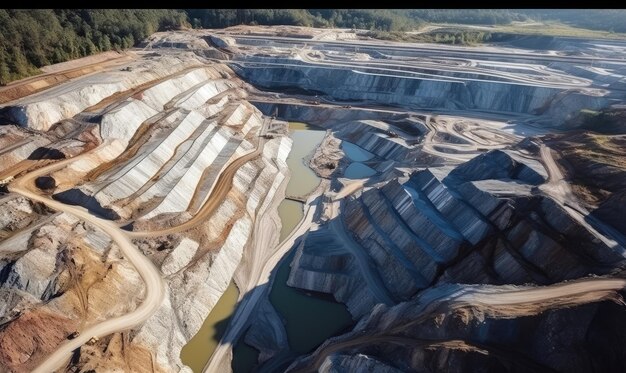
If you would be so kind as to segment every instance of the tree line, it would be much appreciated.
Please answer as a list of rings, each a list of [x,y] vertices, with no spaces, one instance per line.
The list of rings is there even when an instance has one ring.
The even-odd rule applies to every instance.
[[[23,10],[0,9],[0,84],[5,84],[10,81],[37,73],[39,67],[90,55],[99,52],[129,48],[156,31],[171,28],[178,28],[186,24],[188,18],[184,12],[171,10]]]
[[[241,24],[278,25],[292,25],[314,27],[331,27],[352,28],[391,32],[392,31],[406,31],[418,27],[425,22],[476,24],[503,24],[515,21],[523,21],[529,19],[526,15],[512,11],[506,10],[476,9],[447,10],[419,9],[186,9],[191,24],[195,27],[212,28],[221,28]]]

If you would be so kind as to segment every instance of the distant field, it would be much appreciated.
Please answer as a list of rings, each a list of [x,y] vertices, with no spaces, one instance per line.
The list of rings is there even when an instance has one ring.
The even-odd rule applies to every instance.
[[[514,23],[507,25],[484,26],[457,24],[427,24],[415,31],[406,32],[396,31],[370,31],[365,35],[378,39],[396,41],[472,45],[493,41],[491,37],[494,34],[528,35],[598,39],[626,40],[626,33],[619,33],[578,28],[555,22],[540,23],[536,22],[528,22],[524,23]]]
[[[544,23],[542,24],[521,24],[501,25],[493,27],[495,32],[502,32],[523,34],[557,36],[591,38],[613,39],[626,40],[626,33],[617,33],[605,31],[592,30],[574,27],[559,23]]]

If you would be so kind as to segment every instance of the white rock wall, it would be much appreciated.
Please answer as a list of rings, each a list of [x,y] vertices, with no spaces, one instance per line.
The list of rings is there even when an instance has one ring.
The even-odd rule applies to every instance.
[[[117,139],[127,144],[133,136],[141,124],[149,118],[157,114],[155,110],[151,108],[141,101],[131,99],[128,101],[124,102],[114,109],[103,116],[100,126],[100,134],[103,139]]]
[[[9,118],[21,126],[43,131],[47,130],[55,123],[64,119],[70,118],[87,108],[116,93],[128,90],[147,82],[171,75],[193,66],[198,66],[202,64],[193,53],[188,52],[177,55],[164,55],[157,59],[139,59],[128,64],[129,71],[120,71],[118,67],[109,71],[72,80],[37,94],[26,97],[9,104]]]

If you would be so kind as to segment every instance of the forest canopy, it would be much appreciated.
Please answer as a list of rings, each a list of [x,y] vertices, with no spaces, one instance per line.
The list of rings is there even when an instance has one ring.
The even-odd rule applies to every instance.
[[[11,10],[0,9],[0,83],[5,84],[10,81],[36,73],[39,67],[114,49],[119,50],[130,47],[156,31],[171,28],[178,28],[187,23],[187,17],[184,12],[171,10]]]

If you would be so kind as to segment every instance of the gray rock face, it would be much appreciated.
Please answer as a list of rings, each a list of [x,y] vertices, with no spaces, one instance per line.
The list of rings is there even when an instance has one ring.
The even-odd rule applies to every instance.
[[[547,177],[545,171],[541,165],[527,160],[523,163],[515,159],[511,154],[501,150],[494,150],[477,157],[459,166],[449,174],[450,176],[459,178],[467,181],[471,181],[491,179],[516,179],[529,184],[538,185],[546,181]]]
[[[337,300],[345,304],[353,315],[361,315],[378,302],[369,288],[365,285],[358,266],[353,257],[347,252],[342,243],[326,226],[322,226],[319,230],[311,231],[302,239],[292,262],[292,269],[287,284],[294,287],[333,294]]]
[[[259,362],[263,362],[273,357],[276,353],[284,350],[288,348],[288,344],[287,335],[278,313],[271,304],[267,298],[260,305],[257,311],[256,320],[250,327],[244,338],[245,343],[255,348],[260,351],[259,358]]]
[[[337,100],[366,100],[390,104],[398,104],[423,108],[488,110],[521,113],[533,113],[550,106],[550,113],[561,119],[583,107],[597,108],[605,106],[611,101],[604,97],[582,94],[577,91],[568,92],[562,88],[516,84],[506,82],[469,79],[465,81],[422,79],[398,73],[392,76],[382,74],[374,69],[365,68],[361,71],[337,68],[312,67],[307,63],[291,59],[279,58],[270,59],[247,56],[238,58],[248,63],[257,62],[268,62],[285,65],[282,67],[267,66],[261,69],[242,67],[234,70],[253,84],[267,88],[297,87],[313,91],[321,91]],[[566,97],[555,101],[552,99],[559,94]]]
[[[365,371],[373,373],[400,373],[402,371],[364,354],[350,355],[341,355],[337,354],[331,356],[326,359],[320,368],[318,372],[331,373],[345,373],[359,371]]]
[[[338,136],[356,144],[366,150],[383,159],[403,160],[415,153],[415,147],[405,139],[419,136],[422,123],[417,121],[406,125],[405,127],[417,134],[408,134],[399,138],[390,136],[390,125],[384,121],[364,120],[358,121],[350,121],[343,123],[339,126],[335,126]]]
[[[589,273],[604,274],[625,260],[618,252],[594,239],[593,235],[573,219],[552,199],[534,194],[535,185],[545,180],[544,171],[539,172],[502,151],[493,151],[460,165],[448,174],[434,168],[414,172],[404,180],[392,180],[381,186],[370,188],[343,203],[341,217],[348,233],[361,248],[373,266],[369,270],[377,273],[394,301],[407,301],[421,290],[443,283],[468,283],[517,284],[528,283],[549,284],[580,277]],[[340,301],[346,303],[353,316],[358,317],[376,301],[362,276],[363,269],[350,253],[344,250],[331,230],[322,225],[319,230],[311,232],[304,238],[293,261],[289,285],[333,294]]]
[[[313,355],[297,360],[287,371],[296,371],[310,367],[321,352],[326,352],[319,368],[325,371],[339,372],[369,369],[386,372],[405,371],[421,371],[425,365],[436,371],[497,371],[518,372],[551,370],[558,371],[584,372],[597,369],[611,371],[625,368],[623,360],[615,358],[625,353],[623,332],[625,310],[617,295],[616,302],[604,301],[602,297],[595,303],[579,305],[541,312],[531,307],[521,307],[513,312],[518,318],[501,318],[488,307],[479,305],[452,306],[454,302],[445,300],[467,291],[470,287],[447,285],[426,291],[412,301],[389,308],[382,305],[376,307],[357,324],[353,331],[327,341]],[[499,287],[480,287],[482,292],[497,292]],[[326,353],[335,346],[338,352]],[[599,357],[610,350],[606,359]]]
[[[626,191],[613,194],[609,199],[601,204],[593,213],[593,215],[612,225],[621,232],[626,232],[626,221],[623,217],[623,208],[626,204]]]

